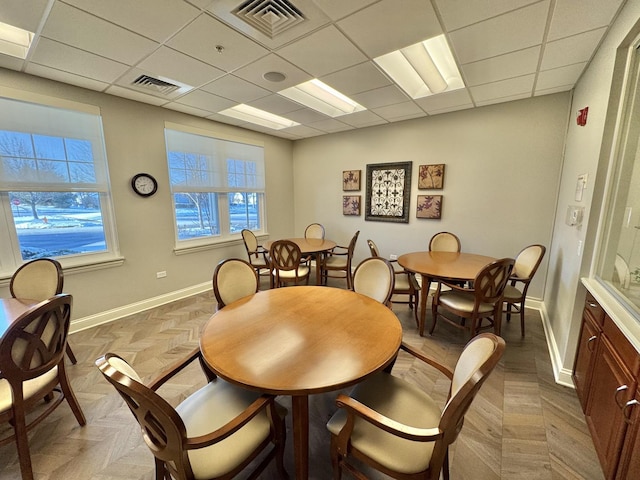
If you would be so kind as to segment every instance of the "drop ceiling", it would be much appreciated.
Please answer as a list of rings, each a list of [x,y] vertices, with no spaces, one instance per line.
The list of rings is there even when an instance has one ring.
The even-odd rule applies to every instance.
[[[245,0],[0,0],[0,21],[34,32],[36,39],[25,60],[0,54],[0,67],[50,79],[294,140],[564,91],[573,89],[626,0],[258,0],[259,5]],[[465,83],[465,88],[412,100],[376,65],[373,58],[444,33]],[[331,118],[276,93],[315,77],[366,107],[365,111]],[[242,103],[288,118],[301,124],[277,131],[218,114],[223,110]],[[143,74],[181,87],[168,92],[133,83]],[[277,83],[264,78],[266,72],[284,73],[284,80]]]

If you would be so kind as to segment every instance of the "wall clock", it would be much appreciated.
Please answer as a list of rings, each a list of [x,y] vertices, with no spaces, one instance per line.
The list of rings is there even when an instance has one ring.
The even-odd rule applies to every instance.
[[[157,192],[158,186],[156,179],[151,175],[147,173],[139,173],[132,177],[131,185],[135,193],[141,196],[146,197],[151,196]]]

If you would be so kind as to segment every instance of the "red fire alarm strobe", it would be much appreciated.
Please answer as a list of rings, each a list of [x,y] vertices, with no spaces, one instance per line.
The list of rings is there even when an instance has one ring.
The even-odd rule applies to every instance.
[[[588,108],[589,107],[586,107],[580,110],[576,120],[577,121],[577,125],[581,126],[585,126],[587,122]]]

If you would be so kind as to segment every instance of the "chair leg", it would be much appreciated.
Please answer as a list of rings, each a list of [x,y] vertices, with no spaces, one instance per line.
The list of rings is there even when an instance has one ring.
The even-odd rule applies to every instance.
[[[520,314],[521,330],[521,335],[523,339],[525,336],[525,319],[524,300],[523,300],[519,307]]]
[[[432,335],[435,329],[438,315],[437,310],[437,304],[432,299],[432,321],[431,326],[429,332],[430,335]]]
[[[69,344],[67,342],[66,349],[66,353],[72,364],[77,364],[77,360]]]
[[[340,464],[342,460],[338,450],[337,442],[337,438],[335,435],[331,435],[330,452],[332,466],[333,476],[333,480],[341,480],[342,476],[341,468]]]
[[[80,426],[84,426],[86,424],[86,420],[82,410],[69,383],[64,366],[64,362],[61,362],[58,366],[58,380],[64,395],[74,415]]]
[[[25,414],[26,414],[23,408],[17,406],[17,403],[14,407],[14,429],[19,460],[22,479],[25,480],[33,480],[33,473],[31,463],[27,432]]]
[[[443,476],[443,480],[448,480],[450,479],[449,474],[449,451],[447,447],[445,454],[442,470]]]

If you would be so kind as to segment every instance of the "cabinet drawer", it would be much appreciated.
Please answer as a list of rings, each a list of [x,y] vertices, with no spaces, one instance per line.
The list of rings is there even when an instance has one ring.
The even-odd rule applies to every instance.
[[[588,312],[598,325],[602,326],[604,321],[605,313],[603,309],[595,299],[590,292],[587,292],[585,300],[585,305],[584,312]]]

